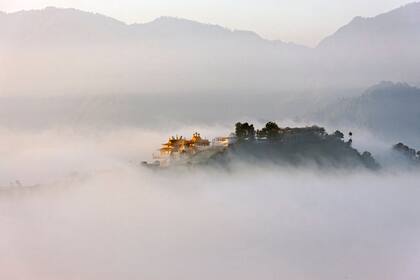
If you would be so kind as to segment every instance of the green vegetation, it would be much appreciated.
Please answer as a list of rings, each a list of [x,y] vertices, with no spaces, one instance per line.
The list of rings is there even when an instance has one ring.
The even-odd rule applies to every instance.
[[[255,129],[253,125],[252,124],[250,125],[247,123],[242,123],[238,122],[235,126],[235,133],[238,140],[254,140],[255,138]]]
[[[266,138],[271,140],[278,139],[280,136],[281,130],[275,122],[268,122],[265,127],[260,130],[257,130],[257,137],[260,139]]]
[[[400,142],[400,143],[397,144],[393,146],[393,150],[401,155],[410,162],[415,164],[420,165],[420,150],[418,151]]]
[[[325,129],[317,126],[292,128],[288,127],[284,128],[279,127],[275,122],[269,122],[262,128],[255,132],[254,125],[247,123],[242,123],[238,122],[235,127],[235,130],[238,142],[230,147],[228,151],[233,158],[237,158],[255,163],[266,161],[278,164],[301,165],[308,165],[312,164],[325,167],[355,167],[362,166],[371,169],[376,169],[380,167],[369,152],[360,153],[352,147],[352,138],[353,134],[350,132],[348,141],[344,141],[344,133],[338,130],[331,134],[326,133]]]

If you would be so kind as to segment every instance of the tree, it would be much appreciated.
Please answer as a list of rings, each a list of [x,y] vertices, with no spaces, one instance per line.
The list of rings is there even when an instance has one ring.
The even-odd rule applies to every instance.
[[[393,146],[393,149],[398,152],[402,154],[408,158],[412,160],[420,160],[420,151],[417,151],[404,144],[400,142],[400,143],[397,144]]]
[[[236,122],[235,128],[235,132],[236,136],[238,139],[242,139],[246,137],[246,131],[245,131],[242,123],[238,122],[237,124]]]
[[[279,138],[281,129],[278,126],[275,122],[268,122],[265,126],[265,127],[260,130],[257,131],[257,137],[260,138],[274,139]]]
[[[314,125],[312,127],[306,128],[304,129],[309,129],[310,132],[316,134],[318,134],[320,136],[325,136],[326,134],[325,128]]]
[[[254,126],[252,125],[253,124],[249,125],[247,130],[248,134],[247,132],[248,136],[248,139],[253,140],[255,140],[255,134],[256,134]]]
[[[341,131],[337,130],[336,130],[333,135],[337,138],[339,139],[343,139],[344,137],[344,135]]]
[[[235,133],[238,139],[241,140],[251,140],[255,139],[255,129],[253,125],[246,122],[247,123],[242,123],[238,122],[235,126]]]
[[[361,155],[363,163],[367,166],[367,167],[377,169],[380,167],[373,157],[371,153],[366,151]]]
[[[280,133],[280,129],[276,123],[274,122],[268,122],[265,127],[266,131],[266,137],[269,139],[274,139],[279,137]]]

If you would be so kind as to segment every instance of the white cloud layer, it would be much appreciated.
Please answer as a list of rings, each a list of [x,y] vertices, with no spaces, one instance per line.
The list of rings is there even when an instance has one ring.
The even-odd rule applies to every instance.
[[[420,276],[418,266],[420,260],[419,173],[404,172],[388,174],[332,172],[323,174],[313,170],[293,170],[265,167],[236,166],[232,172],[209,170],[184,171],[180,173],[152,172],[127,164],[129,160],[147,158],[166,133],[140,130],[123,130],[108,132],[81,132],[63,130],[59,131],[37,132],[13,132],[7,129],[1,132],[1,169],[6,171],[0,177],[3,183],[14,177],[29,185],[42,181],[42,187],[8,187],[0,190],[0,274],[3,279],[209,279],[416,279]],[[209,127],[205,135],[217,135],[223,128],[212,131]]]

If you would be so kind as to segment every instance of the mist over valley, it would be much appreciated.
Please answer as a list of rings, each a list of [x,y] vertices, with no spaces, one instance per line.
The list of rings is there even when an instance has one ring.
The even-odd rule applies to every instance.
[[[13,280],[86,279],[252,279],[329,280],[338,279],[379,280],[416,279],[420,278],[420,205],[420,79],[420,3],[412,3],[382,14],[367,18],[357,17],[313,47],[265,39],[258,34],[180,18],[162,17],[148,23],[128,24],[108,16],[74,9],[53,7],[0,14],[0,278]]]

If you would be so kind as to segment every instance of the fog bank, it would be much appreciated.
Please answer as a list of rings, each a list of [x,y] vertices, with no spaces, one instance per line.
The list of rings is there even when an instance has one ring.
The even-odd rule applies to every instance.
[[[18,178],[24,186],[9,185],[0,190],[0,275],[6,279],[211,279],[395,279],[416,279],[420,276],[417,265],[420,260],[420,207],[417,201],[420,193],[418,172],[349,173],[344,171],[322,173],[318,170],[285,169],[272,166],[253,166],[237,165],[229,172],[211,169],[170,172],[152,172],[133,165],[129,162],[144,159],[165,139],[167,131],[122,129],[105,133],[95,131],[83,132],[63,129],[59,131],[29,132],[1,130],[1,148],[2,184]],[[214,136],[225,132],[226,126],[204,128],[203,135]],[[192,127],[173,129],[183,135]]]

